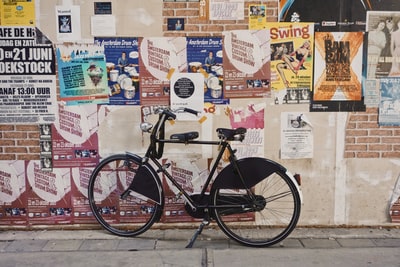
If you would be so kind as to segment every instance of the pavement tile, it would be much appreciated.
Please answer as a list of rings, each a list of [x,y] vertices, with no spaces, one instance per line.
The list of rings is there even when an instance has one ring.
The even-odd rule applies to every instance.
[[[377,245],[375,246],[382,247],[400,247],[400,240],[399,238],[393,239],[395,238],[386,238],[384,239],[373,239],[373,242]]]
[[[356,248],[368,247],[372,247],[376,246],[374,242],[370,239],[366,238],[344,238],[342,239],[337,239],[337,241],[342,247],[349,248],[353,247]]]
[[[83,242],[83,240],[79,240],[73,239],[75,240],[49,240],[45,246],[43,247],[42,251],[74,251],[79,250],[79,249]]]
[[[271,247],[289,248],[303,248],[303,244],[300,241],[300,240],[292,238],[288,238],[284,240],[279,243]]]
[[[150,250],[155,249],[156,244],[157,240],[146,239],[136,238],[130,238],[126,239],[120,240],[117,246],[118,251],[122,250],[135,251],[146,250]]]
[[[41,251],[48,241],[46,240],[16,240],[11,242],[10,242],[8,246],[5,249],[6,252],[34,252]]]
[[[156,247],[157,251],[159,249],[165,250],[166,249],[176,250],[174,249],[182,250],[186,247],[189,241],[181,240],[173,240],[175,241],[167,240],[157,240]]]
[[[335,240],[337,239],[300,239],[305,248],[312,248],[310,249],[319,248],[339,248],[340,246],[340,244]]]
[[[116,250],[118,246],[119,242],[119,240],[84,240],[79,250],[84,251],[105,251]]]
[[[7,246],[8,246],[10,242],[13,242],[11,241],[0,241],[0,251],[4,251]]]

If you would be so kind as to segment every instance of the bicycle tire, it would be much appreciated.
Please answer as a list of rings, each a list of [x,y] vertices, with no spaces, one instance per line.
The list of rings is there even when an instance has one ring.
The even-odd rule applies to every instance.
[[[103,228],[115,235],[127,237],[137,236],[150,228],[160,218],[164,201],[164,197],[160,180],[149,165],[142,165],[140,175],[138,175],[139,166],[141,165],[141,158],[130,154],[118,154],[107,157],[99,163],[91,174],[88,186],[88,197],[90,206],[94,216]],[[142,192],[134,191],[123,200],[121,199],[121,195],[133,181],[138,181],[135,188],[142,188]]]
[[[251,208],[250,201],[245,190],[239,188],[235,182],[231,182],[228,186],[224,186],[223,177],[219,181],[218,186],[214,187],[211,192],[211,201],[214,206],[227,205],[236,205],[236,207],[224,208],[213,208],[213,214],[215,219],[220,228],[227,236],[241,244],[253,247],[266,247],[274,245],[286,238],[295,228],[300,215],[301,205],[301,196],[296,186],[283,167],[276,163],[256,158],[257,160],[252,159],[248,160],[243,164],[239,164],[244,174],[244,180],[251,181],[253,191],[260,205],[258,208]],[[231,173],[231,181],[235,172],[231,170],[223,174]],[[264,164],[263,168],[259,164]]]

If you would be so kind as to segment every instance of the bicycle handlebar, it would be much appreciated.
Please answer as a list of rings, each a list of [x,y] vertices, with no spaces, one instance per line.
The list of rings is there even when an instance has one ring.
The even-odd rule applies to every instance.
[[[171,119],[175,120],[176,118],[176,113],[181,113],[185,112],[190,113],[197,116],[197,115],[202,113],[193,109],[187,108],[178,108],[174,110],[170,108],[160,108],[162,107],[155,109],[155,113],[168,115],[167,116],[167,119]]]

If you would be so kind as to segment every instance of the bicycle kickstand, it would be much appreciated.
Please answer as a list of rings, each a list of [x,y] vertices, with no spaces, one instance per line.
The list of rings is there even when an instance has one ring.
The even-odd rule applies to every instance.
[[[201,234],[204,227],[205,226],[209,225],[211,221],[204,219],[197,230],[196,231],[192,237],[189,243],[185,248],[192,248],[192,247],[198,236],[199,235]]]

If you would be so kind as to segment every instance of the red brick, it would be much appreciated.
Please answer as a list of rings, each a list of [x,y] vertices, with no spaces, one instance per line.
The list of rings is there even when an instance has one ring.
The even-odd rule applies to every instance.
[[[346,128],[349,129],[356,129],[357,125],[355,122],[350,122],[348,123]]]
[[[21,155],[17,155],[17,159],[20,160],[39,160],[40,158],[41,157],[37,154],[35,155],[29,154],[19,154]]]
[[[175,10],[175,16],[178,17],[194,16],[198,16],[199,14],[199,10],[197,9],[198,10],[192,9],[184,9],[180,10],[178,9],[179,10]]]
[[[349,121],[368,121],[368,115],[364,114],[366,115],[360,115],[356,114],[358,115],[351,115],[349,119]]]
[[[16,131],[35,131],[39,132],[39,129],[38,125],[16,125]]]
[[[15,146],[15,140],[7,139],[8,140],[1,139],[0,142],[0,146]]]
[[[201,31],[210,32],[222,32],[224,30],[224,26],[222,25],[201,25],[200,27]]]
[[[400,151],[396,152],[383,152],[382,154],[382,158],[399,158],[400,156]]]
[[[3,133],[3,138],[8,139],[6,138],[13,139],[23,139],[27,138],[27,133],[25,132],[7,132]]]
[[[164,17],[173,17],[174,15],[174,10],[167,9],[169,10],[164,9],[162,13]]]
[[[28,147],[28,153],[33,154],[39,154],[40,152],[40,147],[38,146],[36,147]]]
[[[40,133],[38,132],[29,132],[28,134],[28,138],[31,139],[39,139],[40,135]]]
[[[344,154],[344,158],[354,158],[355,156],[355,152],[345,152]]]
[[[368,131],[366,130],[346,130],[346,135],[349,136],[366,136],[368,135]]]
[[[357,128],[362,129],[378,128],[379,128],[379,125],[375,122],[359,122],[361,123],[357,123]]]
[[[379,152],[357,152],[356,155],[357,158],[379,158],[380,154]]]
[[[368,146],[368,150],[371,151],[390,151],[392,150],[392,146],[391,145],[383,144],[371,144]]]
[[[0,125],[0,131],[13,131],[15,129],[14,125]]]
[[[27,153],[27,148],[25,147],[6,147],[4,148],[6,153]]]
[[[370,130],[369,135],[370,136],[392,136],[392,130],[386,129],[385,130],[381,129],[380,130],[378,129],[373,129],[375,130]]]
[[[17,159],[15,154],[0,154],[0,160],[15,160]]]
[[[365,113],[373,114],[377,114],[378,112],[378,108],[366,108],[366,112]]]
[[[246,24],[236,24],[234,25],[226,25],[225,28],[226,31],[233,30],[246,30],[248,29],[248,25]]]
[[[400,143],[400,137],[382,137],[382,143],[396,143],[396,144]]]
[[[345,147],[345,151],[367,151],[367,145],[365,144],[346,144]]]
[[[25,139],[27,140],[17,140],[17,146],[38,146],[39,148],[39,140]]]
[[[357,143],[380,143],[380,137],[357,137],[356,142]]]

